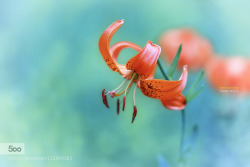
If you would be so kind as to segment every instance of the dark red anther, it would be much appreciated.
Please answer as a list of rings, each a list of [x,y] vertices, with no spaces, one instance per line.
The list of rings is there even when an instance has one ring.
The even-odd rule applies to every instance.
[[[102,94],[103,103],[105,104],[108,109],[109,107],[106,97],[105,93],[105,89],[103,89]]]
[[[119,115],[119,111],[120,107],[119,99],[117,99],[117,115]]]
[[[123,101],[123,112],[125,108],[126,96],[124,96]]]
[[[135,118],[137,114],[137,110],[136,106],[134,106],[134,110],[133,114],[132,123],[133,123]]]

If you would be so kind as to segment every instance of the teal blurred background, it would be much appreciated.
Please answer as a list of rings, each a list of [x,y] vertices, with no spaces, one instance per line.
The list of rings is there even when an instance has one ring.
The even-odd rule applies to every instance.
[[[111,90],[117,87],[123,80],[119,74],[113,72],[108,68],[99,52],[98,41],[103,31],[116,20],[125,19],[125,23],[112,40],[112,44],[118,41],[130,41],[143,47],[149,39],[157,44],[159,37],[165,30],[181,27],[191,27],[212,42],[215,52],[226,55],[250,55],[250,28],[249,11],[250,2],[246,0],[233,1],[223,0],[173,0],[137,1],[133,0],[121,1],[113,0],[109,1],[51,0],[34,0],[18,1],[0,1],[0,143],[7,143],[18,142],[25,143],[25,156],[56,156],[67,155],[72,156],[72,161],[15,161],[9,160],[7,155],[0,155],[0,166],[14,167],[19,166],[31,167],[36,166],[46,166],[61,167],[66,166],[107,167],[154,167],[158,166],[157,156],[161,155],[172,167],[177,166],[180,142],[181,116],[180,112],[166,110],[159,101],[146,97],[138,90],[136,94],[136,100],[138,112],[135,122],[131,125],[132,111],[132,92],[128,96],[125,112],[116,115],[116,102],[113,98],[108,100],[112,109],[108,109],[102,104],[101,93],[102,89]],[[199,136],[196,144],[188,161],[188,166],[197,167],[233,167],[237,166],[250,167],[250,136],[249,127],[250,111],[249,96],[226,96],[215,92],[204,78],[202,82],[205,86],[204,92],[187,105],[187,133],[196,122],[199,126]],[[124,63],[136,53],[128,49],[122,53],[119,62]],[[187,87],[191,85],[199,73],[190,73]],[[155,78],[163,78],[157,69]]]

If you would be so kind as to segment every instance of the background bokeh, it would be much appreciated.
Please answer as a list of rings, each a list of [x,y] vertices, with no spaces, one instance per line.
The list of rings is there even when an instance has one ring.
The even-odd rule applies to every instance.
[[[250,2],[246,0],[231,1],[225,0],[169,0],[141,1],[129,0],[125,1],[115,0],[108,1],[86,0],[31,0],[19,1],[9,0],[0,2],[0,143],[20,142],[25,143],[25,156],[71,155],[72,161],[10,161],[7,155],[0,155],[0,166],[17,167],[46,166],[61,167],[66,166],[107,167],[153,167],[158,166],[157,156],[163,156],[171,167],[177,166],[179,150],[181,122],[180,111],[169,111],[163,107],[159,101],[143,96],[141,92],[137,90],[136,97],[138,112],[135,122],[131,125],[132,111],[132,94],[130,93],[127,100],[126,111],[116,115],[116,103],[115,99],[109,99],[110,109],[106,108],[102,103],[101,94],[102,89],[112,90],[123,81],[122,77],[108,68],[99,52],[98,41],[101,34],[110,24],[117,20],[125,19],[125,23],[112,40],[112,44],[118,41],[130,41],[143,47],[149,39],[157,44],[159,37],[165,30],[181,27],[190,27],[211,41],[215,52],[226,56],[239,55],[246,57],[250,54],[250,28],[249,11]],[[197,167],[233,167],[237,166],[250,167],[250,134],[249,129],[250,109],[249,96],[227,96],[215,92],[204,77],[201,83],[205,85],[204,91],[187,106],[187,133],[196,122],[199,126],[199,134],[198,138],[188,162],[188,166]],[[118,61],[124,63],[136,53],[130,50],[125,50]],[[192,82],[199,73],[190,73],[187,88]],[[156,78],[163,78],[157,69]]]

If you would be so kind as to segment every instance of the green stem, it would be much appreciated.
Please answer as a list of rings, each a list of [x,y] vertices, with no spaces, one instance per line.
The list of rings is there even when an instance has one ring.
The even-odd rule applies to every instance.
[[[182,122],[181,129],[181,135],[180,148],[179,163],[178,167],[179,165],[179,167],[183,167],[187,166],[185,164],[185,147],[184,149],[185,145],[184,147],[185,143],[185,130],[186,126],[185,128],[186,122],[185,113],[185,109],[184,109],[182,110],[181,111],[181,118]]]
[[[182,123],[181,127],[182,125],[181,132],[181,140],[180,153],[180,157],[182,157],[183,156],[184,148],[185,150],[184,145],[185,134],[186,122],[185,113],[185,109],[184,109],[182,110],[181,111],[181,119]],[[160,60],[158,59],[157,63],[159,67],[162,74],[166,80],[169,80],[169,78],[164,69]]]
[[[159,67],[162,74],[166,80],[169,80],[169,78],[166,73],[164,69],[160,60],[158,59],[157,63]]]
[[[182,110],[181,111],[181,118],[182,122],[181,135],[181,155],[183,153],[184,149],[184,145],[185,131],[186,120],[185,115],[185,109],[184,109]]]

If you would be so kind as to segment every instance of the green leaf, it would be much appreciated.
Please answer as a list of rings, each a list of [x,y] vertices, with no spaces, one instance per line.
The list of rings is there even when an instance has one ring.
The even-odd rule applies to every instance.
[[[182,43],[179,47],[177,52],[172,62],[171,63],[168,74],[169,78],[172,78],[174,72],[176,68],[179,61],[180,56],[182,48]]]
[[[191,101],[193,99],[200,93],[201,93],[202,89],[203,91],[204,86],[201,86],[200,88],[193,93],[191,95],[191,93],[188,95],[186,97],[187,102]]]
[[[193,127],[191,132],[190,133],[189,137],[188,137],[186,141],[185,139],[184,147],[178,162],[182,164],[185,164],[187,159],[187,158],[191,152],[193,147],[195,144],[196,140],[198,136],[198,125],[195,124]]]
[[[185,156],[190,153],[194,145],[198,135],[198,126],[196,123],[193,127],[191,132],[188,138],[185,143],[185,147],[184,152]]]
[[[187,92],[187,96],[188,96],[193,93],[194,90],[197,86],[203,77],[204,75],[204,71],[203,69],[200,73],[200,74],[196,80],[192,85]]]
[[[169,80],[169,78],[166,73],[165,69],[164,69],[162,64],[159,58],[157,61],[157,63],[158,65],[162,74],[166,80]]]

